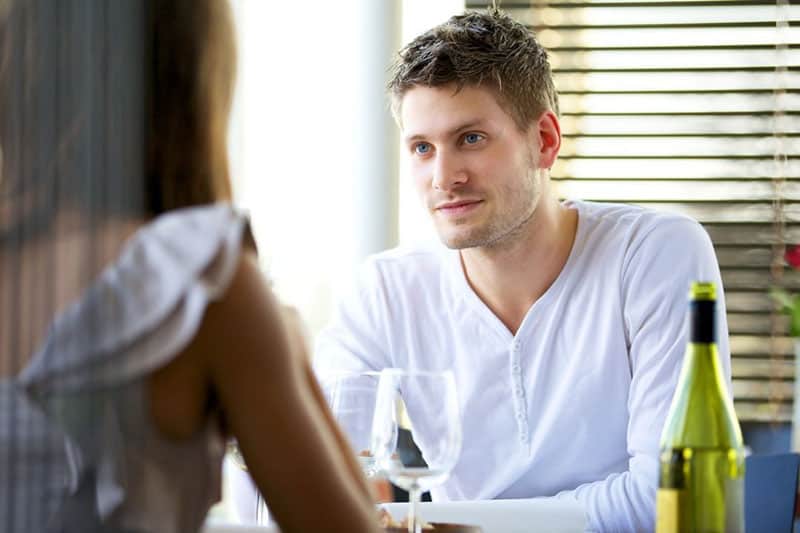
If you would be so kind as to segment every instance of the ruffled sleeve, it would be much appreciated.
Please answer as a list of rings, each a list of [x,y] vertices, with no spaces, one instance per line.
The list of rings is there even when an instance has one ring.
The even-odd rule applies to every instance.
[[[209,303],[222,296],[230,283],[238,263],[247,222],[245,216],[222,204],[173,211],[144,226],[130,239],[119,256],[75,302],[55,319],[42,346],[16,381],[48,420],[64,431],[70,478],[58,523],[71,523],[90,514],[100,521],[128,530],[176,532],[198,530],[210,505],[219,499],[221,462],[225,450],[221,434],[213,417],[199,434],[185,441],[172,441],[161,436],[150,420],[144,377],[169,362],[194,338]],[[94,495],[79,506],[81,493]]]
[[[198,328],[207,305],[222,294],[230,282],[238,262],[246,219],[226,204],[177,211],[161,217],[138,231],[124,248],[117,262],[106,269],[77,302],[56,318],[51,326],[43,346],[20,376],[19,380],[34,397],[49,392],[63,392],[110,386],[139,377],[167,363],[192,339]]]

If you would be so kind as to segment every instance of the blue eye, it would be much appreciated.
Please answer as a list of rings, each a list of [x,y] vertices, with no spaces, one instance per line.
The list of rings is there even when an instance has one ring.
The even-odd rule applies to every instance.
[[[431,146],[427,143],[419,143],[415,145],[414,146],[414,152],[418,154],[418,155],[422,155],[426,154],[431,151]]]
[[[483,135],[482,135],[475,133],[469,133],[464,136],[464,140],[465,144],[475,144],[484,139]]]

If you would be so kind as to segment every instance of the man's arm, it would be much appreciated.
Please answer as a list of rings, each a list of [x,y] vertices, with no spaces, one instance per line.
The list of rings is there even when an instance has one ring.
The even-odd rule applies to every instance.
[[[658,456],[660,435],[671,403],[684,355],[687,337],[685,327],[689,283],[695,280],[712,281],[718,286],[718,343],[721,365],[730,390],[730,359],[724,298],[718,264],[709,238],[701,226],[688,219],[669,217],[655,225],[639,239],[635,239],[628,253],[622,281],[622,300],[631,374],[628,403],[629,421],[627,439],[629,459],[628,470],[560,494],[559,497],[574,497],[582,502],[587,512],[590,529],[600,531],[648,531],[654,528],[655,500],[658,477]]]
[[[315,346],[313,364],[317,376],[322,376],[325,372],[336,371],[378,371],[391,365],[389,334],[390,323],[387,316],[388,300],[383,280],[375,260],[368,260],[359,270],[355,281],[338,303],[332,319],[326,328],[319,334]]]

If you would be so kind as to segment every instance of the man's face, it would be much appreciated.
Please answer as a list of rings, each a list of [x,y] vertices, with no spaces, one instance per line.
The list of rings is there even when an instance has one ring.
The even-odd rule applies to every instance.
[[[520,131],[512,117],[503,110],[490,90],[476,87],[466,87],[456,93],[453,85],[438,87],[414,87],[403,96],[400,113],[406,157],[410,157],[410,168],[420,197],[432,216],[440,238],[450,248],[492,247],[511,241],[530,224],[541,194],[541,175],[538,171],[538,137],[533,134],[537,128],[533,125],[528,133]]]

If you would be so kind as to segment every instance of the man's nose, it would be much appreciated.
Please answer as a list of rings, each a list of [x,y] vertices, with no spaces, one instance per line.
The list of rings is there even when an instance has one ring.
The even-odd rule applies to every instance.
[[[437,190],[449,190],[462,184],[467,181],[467,173],[460,158],[440,150],[436,155],[436,159],[434,163],[432,179],[432,187]]]

